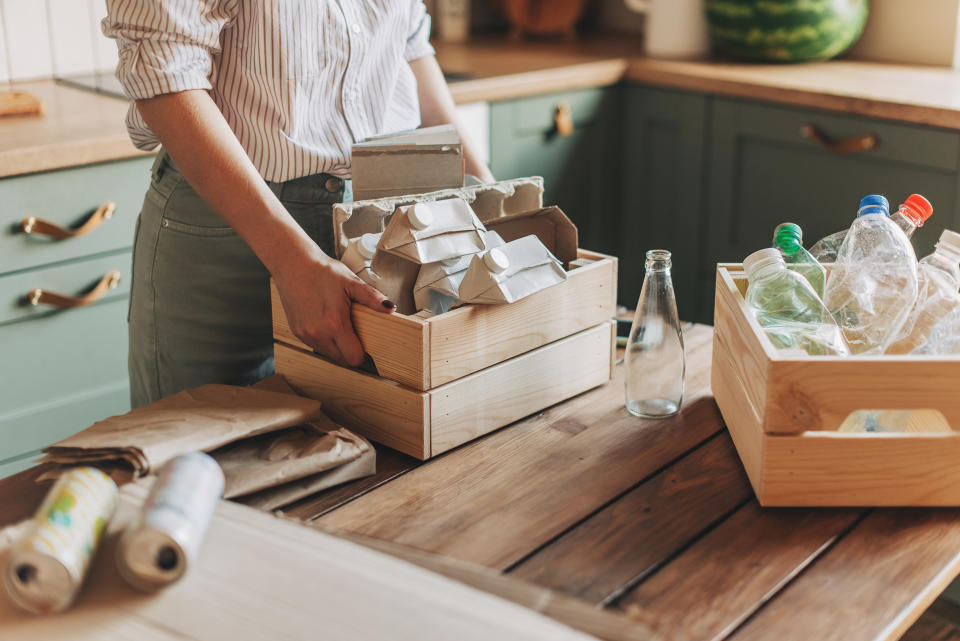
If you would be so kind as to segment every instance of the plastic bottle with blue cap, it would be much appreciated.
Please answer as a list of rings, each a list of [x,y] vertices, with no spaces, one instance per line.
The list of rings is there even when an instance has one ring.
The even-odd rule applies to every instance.
[[[919,194],[911,194],[890,218],[910,238],[918,228],[923,226],[926,220],[932,215],[933,207],[925,197]],[[809,253],[820,263],[834,263],[839,250],[849,230],[845,229],[834,233],[820,240],[810,248]],[[871,195],[863,199],[867,203],[861,202],[861,209],[865,207],[872,211],[879,207],[889,211],[889,205],[887,199],[880,195]]]
[[[916,255],[908,237],[901,227],[890,218],[887,199],[879,195],[871,195],[862,199],[858,213],[841,246],[826,283],[824,303],[842,329],[852,354],[882,354],[896,337],[911,310],[918,295],[918,271]]]

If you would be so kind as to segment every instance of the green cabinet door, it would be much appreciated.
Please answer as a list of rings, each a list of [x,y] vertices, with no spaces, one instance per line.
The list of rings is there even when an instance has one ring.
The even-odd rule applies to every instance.
[[[621,303],[633,308],[637,303],[644,275],[645,252],[649,249],[668,249],[673,255],[672,274],[680,317],[685,320],[700,320],[710,316],[710,311],[698,309],[698,277],[702,255],[701,225],[703,168],[704,126],[707,98],[699,94],[634,86],[629,86],[627,90],[624,128],[623,169],[621,184],[623,205],[619,255],[620,259],[619,298]]]
[[[810,246],[824,235],[848,227],[855,216],[860,198],[869,193],[885,194],[894,209],[912,192],[924,194],[934,204],[934,216],[913,238],[919,257],[929,253],[943,228],[960,229],[960,216],[957,212],[960,159],[960,133],[928,127],[762,104],[749,101],[717,98],[712,101],[709,176],[709,189],[705,203],[706,259],[701,277],[701,309],[712,309],[715,284],[714,269],[716,262],[739,262],[751,252],[770,245],[774,227],[784,221],[796,222],[804,229],[804,244]],[[830,150],[803,133],[813,126],[827,143],[874,135],[878,144],[869,150],[845,154]]]
[[[491,105],[491,170],[498,179],[539,175],[545,179],[544,204],[559,206],[578,227],[581,247],[607,253],[617,253],[616,231],[618,212],[617,193],[619,100],[621,87],[608,87],[549,94],[497,102]],[[562,136],[555,124],[555,113],[564,104],[573,119],[573,132]]]

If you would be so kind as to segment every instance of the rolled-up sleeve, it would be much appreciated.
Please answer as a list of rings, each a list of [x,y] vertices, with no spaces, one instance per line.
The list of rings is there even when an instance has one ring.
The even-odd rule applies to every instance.
[[[404,52],[405,61],[409,61],[429,55],[433,55],[435,52],[429,41],[431,26],[431,19],[422,0],[413,0],[412,5],[410,26]]]
[[[107,14],[101,24],[103,34],[117,41],[119,60],[116,74],[130,99],[146,99],[159,95],[194,89],[210,89],[213,70],[213,57],[219,55],[221,31],[236,17],[239,7],[238,0],[106,0]]]

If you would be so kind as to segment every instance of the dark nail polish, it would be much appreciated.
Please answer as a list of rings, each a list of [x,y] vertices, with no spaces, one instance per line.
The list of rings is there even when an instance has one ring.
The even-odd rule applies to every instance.
[[[392,301],[388,300],[384,300],[382,303],[383,307],[387,309],[391,309],[391,310],[396,308],[396,306]]]

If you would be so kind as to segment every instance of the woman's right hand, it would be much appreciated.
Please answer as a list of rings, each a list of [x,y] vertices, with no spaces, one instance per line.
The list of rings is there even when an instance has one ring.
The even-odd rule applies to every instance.
[[[295,258],[273,274],[292,331],[302,341],[319,353],[342,365],[357,367],[364,361],[364,351],[351,321],[351,304],[356,302],[385,313],[392,313],[396,306],[377,290],[362,281],[340,262],[325,255],[318,249],[316,253],[305,258]]]

